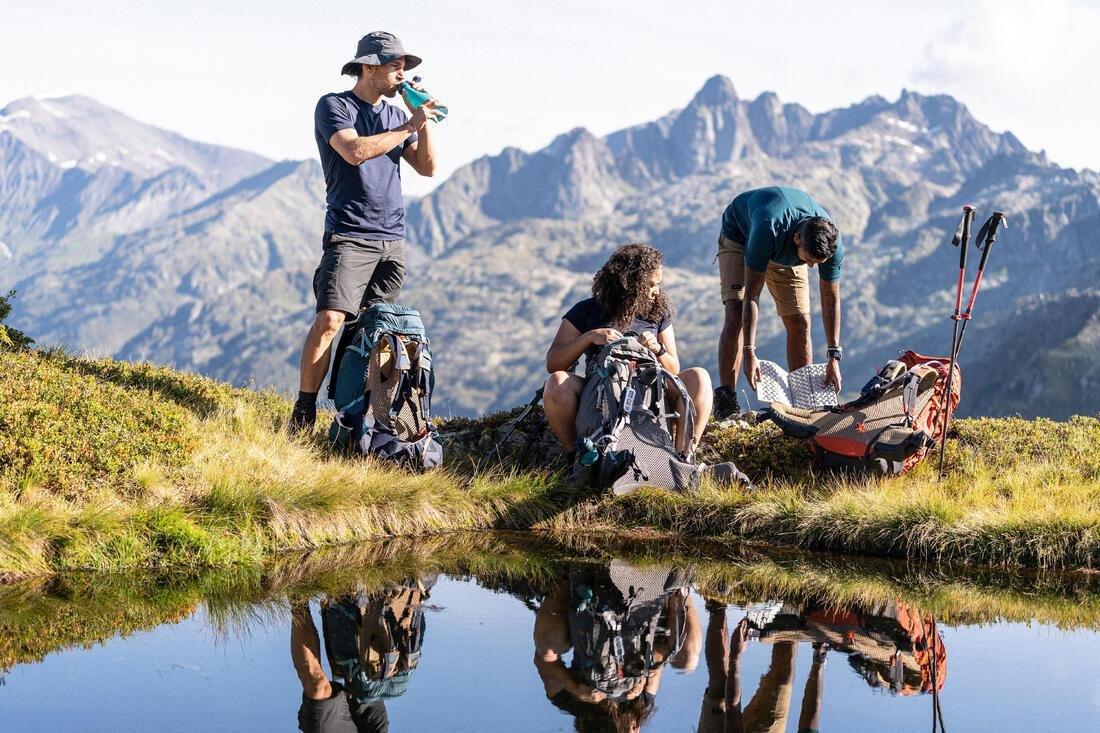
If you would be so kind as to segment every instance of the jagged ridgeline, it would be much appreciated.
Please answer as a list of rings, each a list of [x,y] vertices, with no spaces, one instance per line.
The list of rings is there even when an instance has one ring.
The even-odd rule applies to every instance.
[[[955,250],[947,244],[963,202],[1010,212],[1010,224],[981,296],[982,319],[968,334],[963,414],[1066,416],[1100,411],[1100,297],[1095,233],[1100,222],[1100,175],[1061,168],[1023,146],[1011,133],[992,132],[954,98],[904,93],[894,102],[874,96],[849,107],[815,114],[766,92],[752,101],[739,98],[730,79],[714,77],[683,107],[662,118],[600,137],[578,128],[533,153],[511,148],[461,167],[433,193],[410,203],[408,215],[413,254],[404,301],[422,310],[435,340],[441,414],[475,414],[524,402],[542,374],[542,356],[563,311],[586,294],[592,273],[616,244],[631,239],[651,241],[667,254],[667,289],[678,309],[676,324],[685,363],[713,367],[721,310],[713,261],[720,211],[739,190],[778,182],[806,188],[834,214],[850,246],[844,282],[846,374],[854,386],[902,347],[940,354],[948,348]],[[0,293],[16,286],[21,294],[13,323],[43,342],[151,360],[237,382],[251,379],[285,389],[294,384],[299,346],[312,311],[311,277],[319,255],[324,185],[316,162],[274,162],[246,152],[194,142],[128,118],[83,96],[19,100],[0,110]],[[769,316],[762,324],[762,351],[782,354],[777,321]]]

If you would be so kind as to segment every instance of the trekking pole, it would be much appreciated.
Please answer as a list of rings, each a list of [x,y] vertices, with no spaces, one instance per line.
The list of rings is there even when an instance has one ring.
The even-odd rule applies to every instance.
[[[533,398],[525,407],[518,417],[516,418],[503,438],[496,443],[488,454],[480,459],[475,467],[475,474],[480,473],[482,466],[482,462],[487,458],[494,454],[502,461],[500,454],[500,447],[505,444],[520,424],[526,417],[543,398],[544,391],[545,387],[540,387],[535,393]]]
[[[960,248],[960,258],[955,307],[952,316],[954,323],[947,387],[949,392],[955,369],[955,355],[959,337],[963,293],[970,231],[975,212],[974,206],[963,205],[963,214],[952,240],[952,245]],[[942,480],[943,476],[948,417],[950,411],[949,406],[944,412],[944,418],[942,424],[939,469],[939,479]]]
[[[971,318],[975,301],[983,278],[984,271],[992,246],[995,242],[997,231],[1002,227],[1007,228],[1007,216],[1002,212],[995,211],[979,230],[975,240],[976,245],[982,252],[975,280],[966,310],[961,317],[962,323],[952,361],[956,357],[966,331],[967,324]]]

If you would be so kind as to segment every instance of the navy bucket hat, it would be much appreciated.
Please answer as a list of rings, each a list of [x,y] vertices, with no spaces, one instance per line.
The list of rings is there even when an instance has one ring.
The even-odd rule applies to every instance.
[[[406,52],[399,38],[393,34],[388,32],[377,31],[369,33],[359,40],[355,57],[341,68],[341,74],[346,75],[357,76],[356,66],[364,64],[375,66],[380,66],[399,58],[405,57],[405,70],[413,69],[422,62],[421,58]]]

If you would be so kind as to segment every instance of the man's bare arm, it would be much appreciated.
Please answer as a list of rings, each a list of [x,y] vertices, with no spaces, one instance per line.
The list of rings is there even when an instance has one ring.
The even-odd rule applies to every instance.
[[[841,318],[841,306],[839,281],[828,282],[822,279],[820,283],[820,292],[822,304],[822,318],[828,347],[836,347],[840,345]],[[829,358],[827,362],[826,374],[824,380],[825,384],[831,384],[839,393],[842,389],[842,378],[838,360]]]
[[[822,308],[822,319],[828,346],[835,347],[840,345],[841,320],[841,309],[840,286],[839,281],[828,281],[820,279],[820,292]]]
[[[755,348],[756,330],[759,313],[759,299],[766,281],[766,273],[754,271],[746,267],[745,274],[745,297],[743,305],[743,334],[742,338],[744,346]]]
[[[333,148],[347,163],[357,166],[366,161],[384,155],[395,148],[403,144],[412,133],[414,129],[410,123],[405,123],[401,127],[375,135],[367,136],[359,136],[355,130],[351,128],[338,131],[329,139],[329,143]]]
[[[433,176],[436,170],[435,153],[431,125],[425,124],[418,131],[418,140],[406,147],[403,153],[403,158],[419,175],[427,177]],[[429,100],[423,105],[433,111],[435,106],[442,106],[434,100]]]

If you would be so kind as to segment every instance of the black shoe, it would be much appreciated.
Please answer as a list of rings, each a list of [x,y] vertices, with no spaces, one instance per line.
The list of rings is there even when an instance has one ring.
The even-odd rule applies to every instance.
[[[295,402],[289,424],[289,430],[292,435],[297,435],[303,433],[311,433],[316,421],[317,409],[315,401],[308,401],[299,399]]]
[[[737,418],[741,415],[742,412],[738,402],[736,390],[730,386],[721,386],[714,390],[713,408],[713,412],[715,419],[720,421]]]

